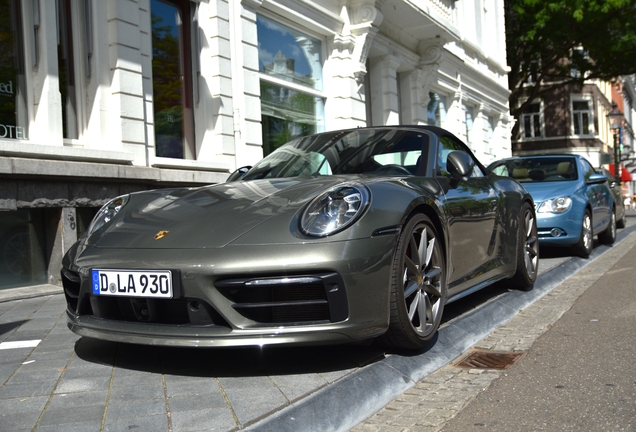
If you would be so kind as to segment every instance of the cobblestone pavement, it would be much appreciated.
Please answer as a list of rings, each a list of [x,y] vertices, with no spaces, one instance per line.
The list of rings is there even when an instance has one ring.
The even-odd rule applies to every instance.
[[[370,363],[383,358],[383,353],[376,348],[360,345],[330,347],[280,348],[263,350],[256,348],[205,350],[120,344],[80,337],[68,330],[65,315],[66,303],[63,295],[57,294],[4,302],[0,302],[0,431],[153,431],[179,431],[238,430],[326,387]]]
[[[465,369],[449,364],[419,382],[384,408],[354,428],[351,432],[434,432],[442,430],[447,422],[454,417],[479,394],[487,389],[493,381],[507,374],[505,370]],[[538,337],[548,330],[574,303],[580,296],[602,276],[623,256],[636,245],[636,236],[632,235],[599,258],[562,283],[549,293],[475,345],[475,349],[506,352],[524,352],[529,350]]]

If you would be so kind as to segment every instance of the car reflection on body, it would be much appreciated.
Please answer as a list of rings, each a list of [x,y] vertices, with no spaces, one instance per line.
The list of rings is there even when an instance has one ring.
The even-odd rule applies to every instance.
[[[613,244],[616,238],[617,216],[621,204],[616,202],[608,184],[608,176],[598,173],[585,158],[577,155],[518,156],[492,163],[488,168],[497,174],[509,176],[519,181],[530,192],[536,205],[539,240],[543,246],[571,246],[576,255],[587,259],[593,248],[593,236],[597,235],[600,242],[604,244]]]
[[[226,346],[339,343],[376,338],[396,349],[418,349],[434,338],[445,304],[498,280],[510,278],[513,286],[529,290],[537,277],[538,253],[535,212],[532,198],[520,184],[510,178],[493,175],[480,164],[462,142],[443,129],[423,126],[354,129],[322,133],[292,140],[249,169],[239,169],[224,183],[198,188],[147,191],[117,197],[99,211],[85,236],[72,246],[64,258],[62,272],[69,328],[78,334],[112,341],[177,346]]]

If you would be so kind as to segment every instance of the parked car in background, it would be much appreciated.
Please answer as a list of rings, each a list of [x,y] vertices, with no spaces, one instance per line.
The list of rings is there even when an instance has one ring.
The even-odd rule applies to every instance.
[[[521,183],[531,194],[535,202],[539,240],[542,246],[565,246],[572,247],[575,254],[586,259],[593,249],[593,236],[597,235],[600,242],[604,244],[613,244],[616,238],[617,215],[621,215],[622,200],[617,201],[611,189],[606,175],[598,173],[586,159],[577,155],[545,155],[516,157],[500,160],[490,164],[489,169],[495,174],[512,177]]]
[[[240,169],[225,183],[203,187],[148,191],[116,197],[98,212],[87,232],[64,256],[62,274],[69,328],[80,335],[114,341],[157,345],[218,347],[255,345],[340,343],[379,337],[386,344],[399,349],[420,349],[436,335],[445,304],[502,279],[511,278],[511,284],[523,289],[531,288],[538,274],[538,248],[535,211],[531,195],[515,180],[493,175],[478,162],[464,143],[442,128],[406,126],[351,129],[299,138],[287,143],[250,168]]]
[[[620,204],[624,204],[625,198],[622,194],[621,187],[615,179],[612,173],[607,169],[602,167],[597,169],[597,173],[598,172],[607,176],[608,178],[609,186],[614,198],[616,205],[616,222],[617,228],[625,228],[626,224],[626,206]]]

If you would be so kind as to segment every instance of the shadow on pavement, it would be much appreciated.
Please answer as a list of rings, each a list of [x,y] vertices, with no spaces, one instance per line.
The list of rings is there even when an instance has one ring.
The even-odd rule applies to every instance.
[[[385,355],[383,349],[371,343],[320,346],[316,347],[267,347],[229,348],[202,348],[164,347],[117,343],[83,337],[76,342],[75,351],[78,357],[85,361],[137,371],[175,375],[209,377],[242,377],[323,373],[360,368],[384,359]]]
[[[11,332],[14,330],[18,328],[23,324],[29,320],[21,320],[19,321],[9,322],[0,324],[0,336],[7,333]]]

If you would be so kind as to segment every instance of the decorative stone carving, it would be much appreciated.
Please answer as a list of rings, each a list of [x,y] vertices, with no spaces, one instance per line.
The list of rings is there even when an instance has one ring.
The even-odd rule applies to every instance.
[[[439,65],[442,61],[444,52],[443,46],[446,41],[439,37],[434,39],[420,41],[418,48],[420,58],[419,67],[417,73],[417,80],[419,92],[419,102],[423,107],[427,106],[430,100],[429,94],[432,82],[436,75]]]
[[[378,33],[378,27],[384,18],[379,8],[383,2],[374,0],[355,0],[351,2],[352,20],[349,30],[355,39],[355,44],[352,55],[353,69],[353,74],[358,82],[361,83],[367,71],[365,65],[374,36]]]

